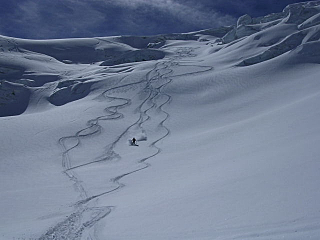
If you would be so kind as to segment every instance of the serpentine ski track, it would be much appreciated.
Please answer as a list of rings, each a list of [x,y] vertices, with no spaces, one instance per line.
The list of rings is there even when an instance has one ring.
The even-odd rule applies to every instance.
[[[73,135],[59,138],[59,143],[62,149],[62,164],[63,170],[67,177],[73,182],[81,200],[74,204],[74,212],[63,221],[57,224],[51,228],[38,239],[40,240],[59,239],[73,239],[77,240],[84,239],[95,240],[94,231],[94,225],[113,211],[114,206],[96,207],[96,201],[92,200],[120,189],[126,186],[120,181],[124,177],[148,168],[150,165],[147,161],[159,154],[163,150],[156,145],[160,141],[166,138],[170,133],[170,129],[166,127],[165,122],[171,116],[162,108],[172,100],[172,97],[164,92],[164,88],[172,81],[173,77],[199,73],[213,70],[212,66],[190,65],[183,65],[179,62],[182,58],[195,56],[192,48],[178,48],[175,56],[169,59],[156,62],[152,70],[147,73],[145,79],[135,82],[121,85],[122,82],[128,75],[122,78],[115,87],[106,90],[99,96],[106,100],[112,100],[119,103],[105,108],[105,113],[88,121],[86,127],[80,130]],[[90,196],[81,179],[75,170],[100,162],[106,162],[115,159],[120,160],[120,156],[115,152],[115,148],[121,139],[125,137],[131,129],[135,127],[143,129],[145,124],[152,118],[157,120],[157,126],[153,127],[163,129],[163,134],[149,144],[149,148],[153,149],[153,153],[142,158],[137,162],[138,166],[135,170],[123,173],[109,180],[115,185],[111,190]],[[144,93],[146,97],[142,101],[135,111],[139,113],[139,119],[127,127],[112,143],[107,146],[107,150],[105,154],[99,158],[83,164],[75,165],[71,162],[70,152],[79,147],[82,139],[89,136],[94,136],[101,133],[102,128],[101,121],[111,121],[123,119],[124,117],[120,110],[132,104],[132,100],[122,96],[117,96],[116,92],[120,90],[129,90],[134,87],[141,87],[140,91]],[[177,75],[172,75],[174,66],[194,66],[204,68],[204,71],[199,71]],[[151,116],[151,110],[157,110],[157,116]]]

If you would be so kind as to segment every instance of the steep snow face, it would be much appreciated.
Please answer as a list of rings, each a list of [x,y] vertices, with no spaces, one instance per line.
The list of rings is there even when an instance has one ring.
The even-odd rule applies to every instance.
[[[307,20],[318,13],[319,13],[320,7],[320,2],[318,1],[314,1],[310,2],[300,3],[289,5],[285,8],[283,12],[288,16],[285,20],[286,23],[289,23],[300,24]]]
[[[236,27],[222,38],[223,43],[228,43],[240,38],[251,35],[264,29],[271,27],[280,23],[280,22],[284,22],[288,24],[293,24],[298,25],[299,29],[303,29],[318,24],[318,15],[320,7],[319,1],[315,1],[313,2],[298,3],[289,5],[284,9],[282,13],[275,13],[268,15],[264,17],[260,17],[252,19],[249,15],[245,15],[239,18]]]
[[[235,26],[211,29],[190,33],[142,37],[124,36],[103,38],[36,41],[0,37],[0,154],[0,239],[74,239],[79,240],[134,239],[266,239],[309,239],[318,240],[320,235],[319,148],[320,140],[319,111],[320,93],[320,48],[319,1],[290,5],[282,12],[254,19],[247,15],[240,18]],[[130,144],[134,136],[138,146]]]
[[[268,16],[253,19],[247,15],[240,17],[235,27],[219,40],[223,44],[221,49],[226,49],[233,50],[236,46],[243,57],[239,59],[238,66],[248,66],[266,61],[292,51],[299,51],[299,54],[303,54],[303,51],[307,51],[308,47],[304,47],[304,45],[313,45],[316,49],[320,38],[319,20],[320,3],[318,0],[313,2],[299,3],[290,5],[284,9],[283,13],[266,15]],[[314,63],[319,62],[316,50],[313,55],[315,56],[309,60]],[[247,54],[243,55],[244,52],[247,51],[248,45],[257,50],[255,53],[251,51]]]
[[[27,40],[10,38],[2,36],[0,38],[0,75],[1,79],[0,88],[0,99],[1,109],[0,116],[18,115],[22,113],[26,110],[29,101],[31,101],[30,107],[34,109],[34,101],[37,101],[40,105],[49,107],[48,102],[54,105],[59,106],[84,97],[88,95],[91,87],[95,80],[99,81],[105,74],[101,73],[100,78],[94,77],[85,70],[92,64],[91,71],[102,71],[97,65],[110,66],[126,63],[154,60],[163,58],[165,54],[163,51],[155,49],[140,49],[134,48],[127,44],[121,43],[120,38],[73,39],[59,40]],[[139,37],[133,38],[131,39],[139,39]]]

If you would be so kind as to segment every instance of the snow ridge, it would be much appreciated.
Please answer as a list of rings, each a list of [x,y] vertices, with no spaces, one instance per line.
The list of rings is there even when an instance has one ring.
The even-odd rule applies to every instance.
[[[163,88],[171,82],[170,75],[173,71],[169,68],[183,55],[191,55],[191,49],[182,49],[177,56],[170,60],[156,63],[154,68],[146,74],[146,79],[133,83],[120,85],[126,76],[118,81],[118,86],[108,89],[101,94],[103,98],[115,100],[122,103],[110,106],[105,109],[107,114],[88,121],[88,127],[80,130],[75,135],[60,138],[59,142],[63,149],[63,153],[62,166],[66,174],[74,184],[80,195],[81,200],[76,204],[76,212],[72,214],[68,218],[51,229],[40,238],[41,240],[50,239],[82,239],[85,230],[89,230],[97,222],[112,212],[113,206],[97,207],[91,201],[102,196],[116,191],[125,186],[120,180],[127,176],[145,169],[151,165],[145,161],[154,157],[160,153],[161,149],[156,144],[168,136],[170,131],[165,125],[165,121],[171,116],[162,108],[171,101],[171,96],[163,92]],[[139,160],[138,163],[144,165],[136,170],[124,173],[109,180],[116,186],[111,190],[93,196],[89,196],[76,173],[78,168],[115,159],[120,160],[120,156],[114,150],[121,139],[128,134],[129,130],[136,127],[142,130],[144,125],[151,117],[148,112],[155,109],[166,116],[158,123],[159,127],[165,130],[164,134],[150,144],[149,147],[157,150],[154,153]],[[117,90],[129,89],[136,85],[145,85],[142,92],[148,92],[147,96],[138,107],[135,111],[138,111],[140,116],[138,120],[126,128],[113,143],[109,145],[106,154],[98,160],[96,160],[83,164],[73,166],[68,153],[80,145],[81,139],[92,135],[99,134],[102,128],[99,122],[104,121],[117,120],[123,118],[123,114],[118,111],[131,104],[131,100],[127,98],[113,96]],[[94,216],[92,219],[88,220],[83,216],[88,214]],[[164,98],[167,98],[162,102],[160,100]],[[90,233],[91,239],[94,234]],[[83,218],[88,221],[84,222]],[[70,228],[70,225],[75,227]],[[146,107],[148,103],[150,106]]]
[[[319,81],[320,45],[320,0],[290,5],[283,12],[255,18],[245,15],[239,18],[236,25],[188,33],[151,36],[125,36],[87,39],[27,40],[0,36],[0,123],[1,137],[0,202],[3,207],[0,211],[0,238],[101,240],[106,239],[274,239],[318,239],[320,234],[319,215],[319,150],[320,136],[319,117],[320,85]],[[129,143],[134,136],[138,140],[138,147]]]

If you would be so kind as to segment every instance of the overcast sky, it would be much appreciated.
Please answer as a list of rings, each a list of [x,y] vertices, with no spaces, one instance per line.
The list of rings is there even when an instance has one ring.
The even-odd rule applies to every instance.
[[[254,17],[266,15],[275,12],[281,12],[285,6],[289,4],[304,1],[294,0],[0,0],[1,5],[0,10],[0,35],[32,39],[45,39],[79,37],[90,37],[120,35],[150,35],[166,33],[182,32],[186,32],[215,27],[235,24],[238,17],[246,13]]]

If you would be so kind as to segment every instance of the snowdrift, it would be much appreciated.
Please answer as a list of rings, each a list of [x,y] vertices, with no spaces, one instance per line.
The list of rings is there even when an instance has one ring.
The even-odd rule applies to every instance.
[[[293,240],[308,239],[318,240],[320,235],[319,148],[320,140],[319,111],[320,93],[320,27],[319,23],[320,1],[288,5],[283,12],[256,18],[245,15],[239,18],[236,25],[188,33],[151,36],[124,36],[84,39],[28,40],[0,36],[0,128],[1,132],[0,163],[0,239],[70,239],[83,240],[122,239],[200,239],[261,239],[268,240],[289,239]],[[137,139],[137,147],[130,144],[133,138]]]

